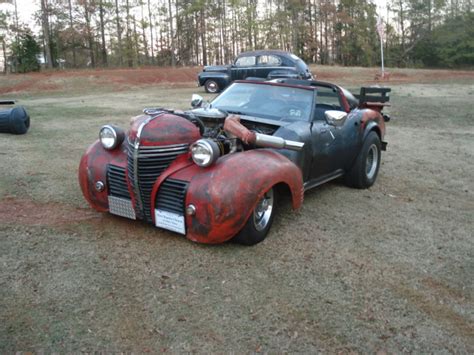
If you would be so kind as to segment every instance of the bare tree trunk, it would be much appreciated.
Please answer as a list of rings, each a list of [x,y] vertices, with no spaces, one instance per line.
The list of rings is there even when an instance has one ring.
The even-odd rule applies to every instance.
[[[121,34],[122,30],[120,22],[120,13],[118,4],[118,0],[115,0],[116,21],[118,47],[119,65],[122,66],[123,64],[123,56],[122,43],[122,39]]]
[[[201,26],[200,31],[202,50],[202,58],[203,64],[204,66],[208,65],[207,51],[206,42],[206,29],[204,15],[204,10],[205,9],[201,8],[200,13],[201,17],[200,15]]]
[[[151,43],[150,45],[151,49],[151,64],[154,64],[155,62],[154,49],[154,43],[153,24],[153,19],[152,15],[151,10],[150,0],[148,0],[148,11],[149,19]]]
[[[171,63],[172,67],[175,67],[176,63],[175,52],[174,33],[173,26],[173,20],[171,4],[171,0],[168,0],[169,19],[170,33],[170,37]]]
[[[130,18],[130,7],[129,0],[127,0],[126,3],[126,47],[127,51],[126,52],[127,62],[129,67],[133,67],[133,48],[131,31]]]
[[[139,37],[137,31],[136,20],[135,15],[132,16],[133,24],[133,31],[134,37],[133,35],[134,40],[133,42],[135,49],[134,47],[135,59],[136,57],[135,62],[138,64],[136,65],[141,65],[140,53],[139,42]]]
[[[224,53],[225,63],[229,63],[230,59],[230,53],[229,55],[230,50],[228,42],[227,17],[226,18],[227,11],[227,7],[226,0],[223,0],[223,21],[222,25],[223,29],[223,37],[225,45],[224,49]]]
[[[17,0],[14,1],[14,5],[15,11],[14,9],[15,17],[15,37],[17,42],[18,42],[19,28],[18,13]]]
[[[51,50],[50,39],[49,22],[47,0],[41,0],[41,17],[42,27],[44,39],[44,47],[46,58],[46,67],[50,69],[52,68],[52,61]]]
[[[6,45],[5,40],[6,39],[2,38],[2,46],[4,62],[3,74],[7,74],[7,62]]]
[[[90,66],[94,68],[95,66],[95,58],[93,48],[93,39],[91,26],[90,21],[89,3],[85,1],[84,5],[85,15],[86,26],[87,36],[88,47],[90,56]]]
[[[181,35],[180,37],[181,28],[179,18],[179,7],[178,9],[179,4],[179,0],[175,0],[176,20],[176,42],[175,46],[176,50],[176,55],[179,61],[181,58],[182,54],[181,51],[182,53]]]
[[[252,43],[252,15],[251,4],[251,0],[247,0],[246,4],[247,24],[247,43],[248,49],[250,49],[254,47]]]
[[[141,4],[141,23],[142,29],[143,45],[145,53],[146,63],[146,64],[150,64],[149,62],[150,58],[149,57],[148,46],[148,42],[146,37],[145,26],[144,11],[143,7],[144,3],[142,1]]]
[[[105,38],[104,19],[104,13],[103,0],[99,0],[99,13],[100,21],[101,41],[101,45],[102,61],[102,65],[106,67],[108,64],[106,46]]]
[[[76,49],[75,32],[73,24],[72,5],[71,0],[68,0],[69,14],[70,29],[72,38],[72,49],[73,61],[73,65],[74,69],[77,65],[76,54]]]
[[[200,64],[199,45],[199,22],[198,13],[196,12],[194,16],[195,26],[195,31],[196,35],[195,40],[195,47],[196,63]]]

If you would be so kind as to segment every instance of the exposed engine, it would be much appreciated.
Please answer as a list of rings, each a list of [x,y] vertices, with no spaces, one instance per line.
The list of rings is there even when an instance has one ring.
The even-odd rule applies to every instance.
[[[286,140],[282,138],[273,136],[278,127],[268,124],[258,122],[246,121],[241,121],[240,116],[224,112],[214,108],[201,108],[190,111],[171,110],[162,108],[149,108],[143,110],[144,113],[151,116],[164,112],[185,118],[193,123],[198,127],[203,138],[199,143],[207,145],[206,149],[215,151],[215,159],[220,156],[246,150],[253,149],[257,147],[264,147],[281,149],[300,150],[304,147],[304,143]]]

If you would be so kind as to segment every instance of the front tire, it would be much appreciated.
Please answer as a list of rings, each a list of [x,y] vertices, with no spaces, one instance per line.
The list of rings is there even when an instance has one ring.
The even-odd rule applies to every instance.
[[[377,132],[371,131],[365,140],[357,158],[351,170],[346,174],[345,179],[346,184],[352,187],[363,189],[371,187],[375,183],[380,166],[381,158],[381,142]]]
[[[239,244],[250,246],[259,243],[265,239],[271,227],[274,218],[276,203],[276,191],[271,187],[258,202],[257,205],[248,219],[242,230],[231,240]]]
[[[205,91],[208,93],[218,93],[220,90],[220,88],[217,82],[211,79],[209,79],[204,83]]]

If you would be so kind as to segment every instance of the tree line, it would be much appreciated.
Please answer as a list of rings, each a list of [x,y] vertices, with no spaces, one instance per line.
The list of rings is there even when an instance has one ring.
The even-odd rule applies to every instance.
[[[30,58],[39,53],[46,67],[104,67],[158,65],[204,65],[230,62],[239,52],[265,48],[286,50],[294,53],[309,63],[372,66],[380,64],[380,44],[376,27],[381,18],[384,18],[378,29],[384,32],[384,48],[387,66],[438,66],[449,67],[470,66],[474,65],[474,17],[471,0],[390,0],[385,13],[378,13],[376,5],[369,0],[62,0],[38,0],[39,8],[34,17],[34,26],[20,22],[16,0],[0,0],[12,4],[0,12],[0,42],[4,60],[16,71],[37,70],[40,61]]]

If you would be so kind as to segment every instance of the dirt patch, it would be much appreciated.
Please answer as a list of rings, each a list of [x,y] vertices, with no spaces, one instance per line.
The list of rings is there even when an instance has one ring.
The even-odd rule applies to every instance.
[[[0,81],[0,94],[20,92],[40,92],[44,90],[53,91],[75,90],[78,88],[112,88],[120,90],[136,86],[156,85],[165,83],[170,84],[188,83],[197,80],[197,73],[202,69],[198,67],[181,67],[179,68],[161,68],[117,69],[79,70],[56,71],[36,73],[8,75],[6,80]]]
[[[35,226],[59,227],[71,224],[100,219],[100,214],[95,213],[93,210],[84,208],[75,208],[69,205],[51,202],[47,203],[40,203],[29,200],[19,199],[12,197],[7,197],[0,200],[0,224],[5,224]]]
[[[167,84],[180,86],[197,81],[197,75],[203,67],[142,67],[144,68],[79,70],[52,71],[39,73],[17,74],[0,77],[0,94],[29,92],[30,93],[39,93],[43,91],[58,92],[70,92],[106,89],[117,91],[128,90],[133,87],[140,87]],[[363,83],[367,84],[428,83],[437,81],[470,80],[474,80],[474,72],[470,71],[440,70],[421,70],[390,68],[386,69],[390,74],[389,80],[380,81],[375,79],[380,70],[376,68],[351,68],[345,67],[312,65],[311,69],[318,80],[334,82],[347,85]]]

